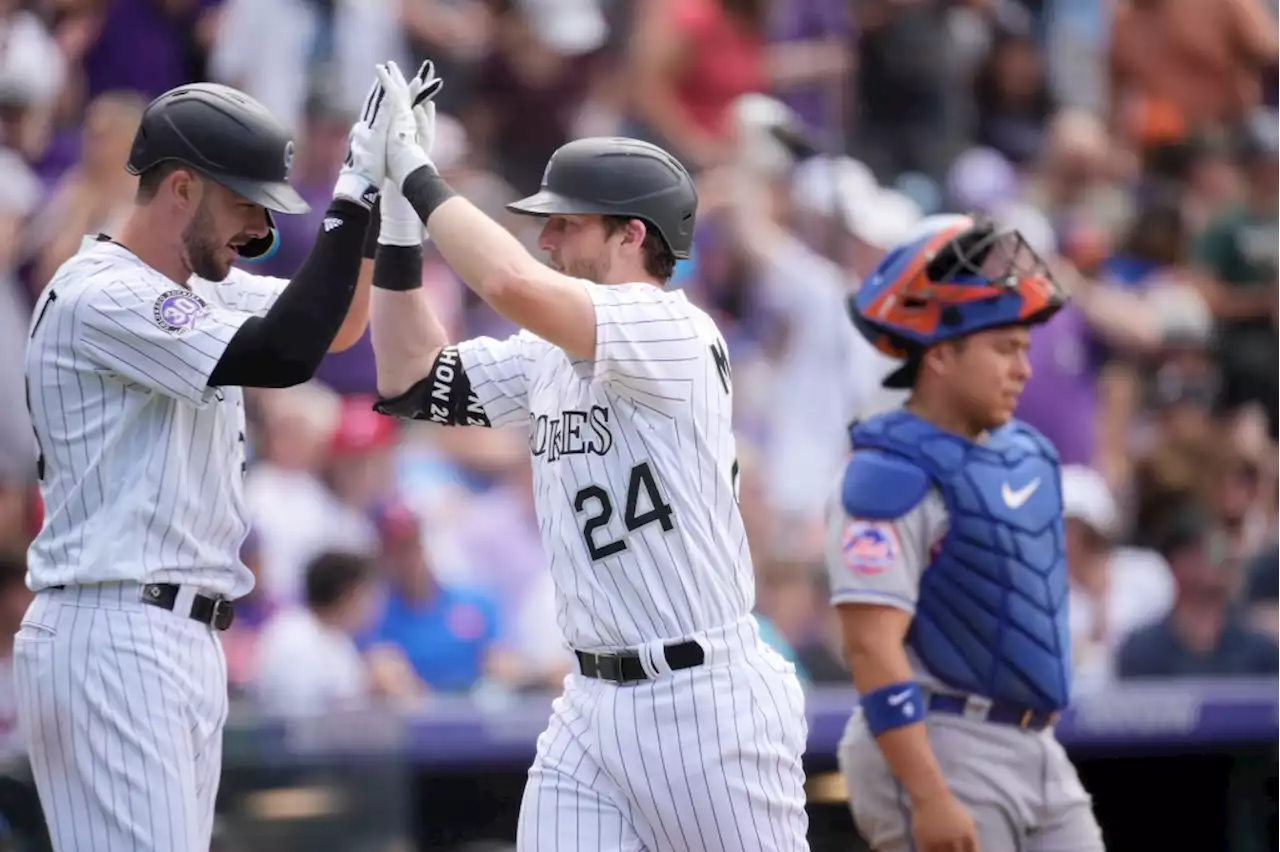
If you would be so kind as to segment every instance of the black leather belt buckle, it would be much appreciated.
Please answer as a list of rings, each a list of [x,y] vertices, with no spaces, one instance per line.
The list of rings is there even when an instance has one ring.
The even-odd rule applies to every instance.
[[[597,675],[599,679],[618,684],[627,682],[626,674],[623,669],[627,668],[624,661],[631,655],[621,654],[601,655],[596,658],[597,666]],[[634,658],[638,664],[639,658],[635,654]]]
[[[198,594],[193,601],[191,617],[220,631],[224,631],[230,627],[234,620],[234,607],[231,602],[220,598],[214,598]]]
[[[580,664],[580,671],[586,677],[602,680],[619,685],[646,680],[647,676],[640,662],[638,653],[631,651],[607,654],[600,654],[578,651],[575,652]]]
[[[187,615],[192,619],[221,631],[228,629],[234,621],[234,605],[229,601],[197,593],[193,598],[191,609]],[[173,584],[148,584],[142,587],[142,602],[173,612],[180,586]]]
[[[650,679],[641,662],[639,653],[632,650],[615,653],[603,654],[575,651],[583,676],[620,685],[645,681]],[[664,646],[664,656],[670,668],[675,671],[696,667],[705,662],[705,653],[701,645],[693,640]]]

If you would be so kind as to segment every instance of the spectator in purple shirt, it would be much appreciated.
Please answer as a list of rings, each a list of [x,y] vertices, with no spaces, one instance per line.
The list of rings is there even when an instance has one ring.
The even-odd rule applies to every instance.
[[[203,61],[212,14],[221,0],[91,0],[76,5],[80,10],[63,23],[76,26],[78,44],[83,46],[82,59],[87,98],[112,90],[134,90],[150,99],[178,85],[203,77]]]
[[[1025,387],[1017,415],[1044,433],[1057,447],[1064,465],[1091,465],[1096,461],[1099,414],[1098,380],[1106,360],[1104,352],[1094,338],[1083,313],[1078,307],[1069,304],[1054,319],[1034,331],[1029,355],[1033,378]]]
[[[834,142],[841,131],[844,117],[845,82],[855,46],[849,4],[844,0],[791,0],[785,3],[775,3],[772,8],[770,61],[771,83],[780,98],[797,113],[805,125],[819,132],[823,138]]]

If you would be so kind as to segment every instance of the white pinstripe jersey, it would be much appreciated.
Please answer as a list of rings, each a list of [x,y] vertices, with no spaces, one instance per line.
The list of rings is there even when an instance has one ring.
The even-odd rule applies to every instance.
[[[737,470],[732,422],[732,384],[725,345],[712,319],[680,294],[647,284],[587,287],[595,305],[597,327],[595,361],[570,358],[564,351],[525,331],[504,340],[478,338],[458,344],[460,361],[491,426],[529,425],[536,509],[557,592],[558,622],[570,646],[584,650],[620,649],[718,627],[747,615],[754,605],[754,574],[736,498]]]
[[[117,581],[188,583],[234,598],[249,592],[254,580],[238,556],[248,526],[243,494],[244,426],[243,394],[240,388],[209,388],[207,380],[232,337],[248,317],[264,314],[287,282],[234,269],[222,283],[193,278],[185,290],[116,243],[86,240],[79,253],[63,264],[38,299],[32,318],[26,364],[28,402],[42,464],[41,492],[45,505],[45,523],[29,550],[29,588]]]

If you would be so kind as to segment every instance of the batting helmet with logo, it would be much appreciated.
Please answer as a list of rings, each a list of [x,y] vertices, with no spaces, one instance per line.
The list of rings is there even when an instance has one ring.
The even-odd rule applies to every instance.
[[[563,214],[590,214],[640,219],[659,234],[677,259],[688,259],[692,243],[698,197],[689,173],[677,159],[657,146],[631,138],[587,138],[566,143],[553,154],[547,165],[539,193],[507,205],[511,211],[536,216]]]
[[[267,208],[271,233],[240,248],[242,258],[263,259],[274,253],[278,237],[270,211],[293,214],[309,211],[309,205],[288,182],[295,147],[290,131],[257,101],[231,87],[210,83],[198,83],[176,87],[153,100],[144,112],[130,152],[126,169],[136,176],[164,163],[176,161],[193,169],[248,200]]]

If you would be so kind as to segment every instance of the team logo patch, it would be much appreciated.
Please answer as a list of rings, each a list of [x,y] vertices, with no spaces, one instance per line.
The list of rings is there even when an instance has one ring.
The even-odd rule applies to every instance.
[[[207,313],[209,307],[200,297],[190,290],[180,289],[165,292],[156,299],[153,309],[153,314],[156,324],[166,331],[173,333],[181,333],[195,327],[199,319]]]
[[[841,548],[845,566],[855,573],[863,575],[877,575],[891,567],[897,559],[901,550],[897,534],[891,523],[860,520],[853,520],[847,526],[842,537]]]

